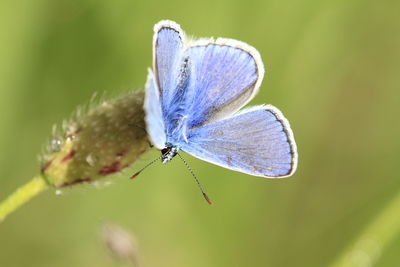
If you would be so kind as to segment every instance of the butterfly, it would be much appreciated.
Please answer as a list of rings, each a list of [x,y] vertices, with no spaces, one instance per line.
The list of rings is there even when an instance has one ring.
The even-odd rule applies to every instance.
[[[190,40],[186,37],[180,26],[175,21],[163,20],[154,25],[153,48],[153,69],[149,71],[145,92],[144,105],[146,128],[151,143],[161,151],[162,163],[168,163],[181,150],[203,160],[233,170],[256,176],[274,178],[291,176],[296,171],[298,155],[292,131],[287,120],[277,108],[271,105],[260,105],[241,109],[257,94],[264,75],[264,67],[258,50],[243,42],[226,38]]]

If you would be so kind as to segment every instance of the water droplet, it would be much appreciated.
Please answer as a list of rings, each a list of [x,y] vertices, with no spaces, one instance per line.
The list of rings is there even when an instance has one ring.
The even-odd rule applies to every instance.
[[[50,148],[52,152],[57,152],[61,150],[61,145],[62,147],[63,142],[62,138],[61,138],[57,136],[56,137],[52,137],[54,138],[50,141]]]
[[[94,167],[98,160],[97,156],[91,153],[86,157],[86,159],[87,163],[91,166]]]
[[[112,181],[107,180],[103,180],[99,181],[97,180],[93,182],[92,185],[97,188],[99,189],[104,188],[112,184]]]
[[[74,140],[76,136],[71,134],[72,135],[69,135],[66,137],[66,141],[69,142],[73,141]]]
[[[55,189],[55,194],[58,195],[62,195],[63,194],[62,190],[58,189],[56,191]]]

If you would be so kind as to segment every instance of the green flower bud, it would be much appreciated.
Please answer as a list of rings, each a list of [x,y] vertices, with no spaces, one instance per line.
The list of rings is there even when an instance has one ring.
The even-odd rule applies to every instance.
[[[143,105],[143,91],[139,90],[113,99],[104,101],[94,107],[88,108],[87,113],[80,110],[69,120],[64,123],[62,133],[57,133],[57,129],[53,131],[53,136],[41,157],[41,171],[49,184],[59,188],[83,182],[91,182],[120,171],[129,166],[143,153],[150,147],[145,129]]]

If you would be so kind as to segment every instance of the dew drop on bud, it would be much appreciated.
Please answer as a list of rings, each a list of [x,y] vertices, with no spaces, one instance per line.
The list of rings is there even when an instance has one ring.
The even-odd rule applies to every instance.
[[[52,152],[56,152],[60,151],[61,147],[63,143],[62,139],[59,137],[54,137],[50,142],[50,148]]]

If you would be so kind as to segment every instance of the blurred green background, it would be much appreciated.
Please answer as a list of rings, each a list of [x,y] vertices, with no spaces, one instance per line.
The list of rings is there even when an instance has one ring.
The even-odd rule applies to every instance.
[[[190,174],[177,159],[166,165],[157,164],[148,169],[135,181],[127,180],[128,176],[159,154],[156,150],[146,154],[129,170],[116,176],[112,185],[99,189],[87,185],[65,190],[60,197],[50,189],[13,214],[0,225],[0,266],[121,266],[108,255],[99,241],[98,233],[104,221],[119,224],[134,235],[138,243],[141,266],[326,266],[335,261],[399,192],[400,182],[397,172],[400,152],[399,126],[400,84],[399,70],[400,54],[400,1],[318,1],[314,0],[292,1],[265,0],[261,1],[138,1],[0,0],[0,200],[38,172],[37,155],[50,133],[52,125],[68,117],[76,106],[87,103],[94,92],[104,92],[111,96],[143,87],[151,61],[152,26],[161,19],[172,19],[178,22],[188,34],[198,37],[219,36],[242,40],[256,47],[261,53],[267,72],[259,94],[251,104],[269,103],[279,107],[291,122],[299,150],[299,169],[291,179],[270,180],[235,172],[186,156],[216,205],[208,206],[202,198]],[[378,248],[381,256],[374,266],[399,266],[400,235],[385,247]]]

